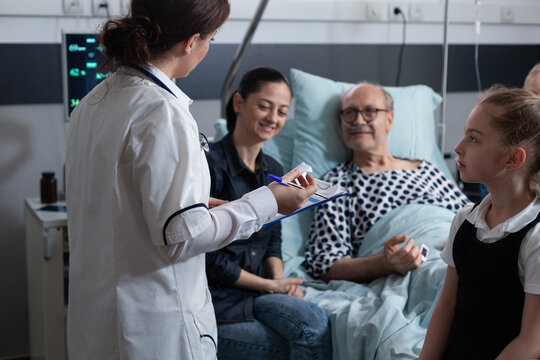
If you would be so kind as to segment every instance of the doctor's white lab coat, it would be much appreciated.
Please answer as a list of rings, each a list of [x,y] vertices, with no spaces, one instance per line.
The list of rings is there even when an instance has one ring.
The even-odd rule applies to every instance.
[[[174,95],[135,69],[121,68],[111,75],[80,102],[71,117],[66,165],[66,177],[70,257],[68,323],[68,349],[70,359],[165,359],[210,359],[216,357],[217,330],[211,298],[207,287],[204,253],[226,245],[236,238],[247,238],[278,211],[275,199],[268,188],[264,187],[247,194],[240,200],[208,210],[210,179],[207,162],[199,141],[198,127],[188,109],[191,100],[169,79],[155,67],[147,64],[146,69],[159,78]]]

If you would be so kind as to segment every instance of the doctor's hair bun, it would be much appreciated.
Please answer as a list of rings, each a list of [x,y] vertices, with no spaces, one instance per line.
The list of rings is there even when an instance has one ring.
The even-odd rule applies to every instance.
[[[110,66],[114,68],[124,65],[133,65],[145,63],[162,55],[174,46],[198,33],[204,39],[213,34],[226,20],[230,11],[229,0],[131,0],[130,15],[122,18],[109,20],[104,24],[100,34],[100,41],[103,47],[106,60],[105,66]]]
[[[134,65],[148,62],[151,58],[150,42],[158,42],[160,31],[159,26],[152,27],[149,19],[128,17],[119,19],[109,20],[104,25],[100,35],[100,42],[104,48],[104,54],[107,59],[106,65],[110,65],[114,68],[121,65]]]

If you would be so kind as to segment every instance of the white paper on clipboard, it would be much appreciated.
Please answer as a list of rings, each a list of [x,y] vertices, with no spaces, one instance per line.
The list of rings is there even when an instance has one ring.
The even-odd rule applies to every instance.
[[[313,195],[307,200],[301,208],[291,215],[285,215],[278,213],[262,226],[266,226],[272,223],[297,214],[311,208],[336,199],[342,196],[350,194],[338,185],[340,184],[332,184],[319,179],[315,179],[318,188],[317,192],[325,197]],[[296,167],[303,176],[312,171],[311,167],[303,162]]]

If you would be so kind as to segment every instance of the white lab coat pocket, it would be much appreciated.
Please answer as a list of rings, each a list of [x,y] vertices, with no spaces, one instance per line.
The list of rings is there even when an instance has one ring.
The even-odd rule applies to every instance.
[[[206,288],[206,297],[204,306],[198,311],[193,313],[193,318],[200,337],[200,347],[201,359],[216,359],[217,353],[217,328],[214,310],[211,299],[210,291]]]

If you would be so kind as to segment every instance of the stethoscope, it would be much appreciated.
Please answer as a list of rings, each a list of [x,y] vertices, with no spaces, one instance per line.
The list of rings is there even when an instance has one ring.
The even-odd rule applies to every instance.
[[[142,73],[146,76],[150,78],[154,83],[167,91],[171,94],[176,98],[178,98],[177,97],[169,87],[153,74],[147,70],[137,65],[132,65],[133,68]],[[199,132],[199,142],[201,147],[205,152],[209,152],[210,148],[209,147],[209,142],[206,136],[201,132]]]

